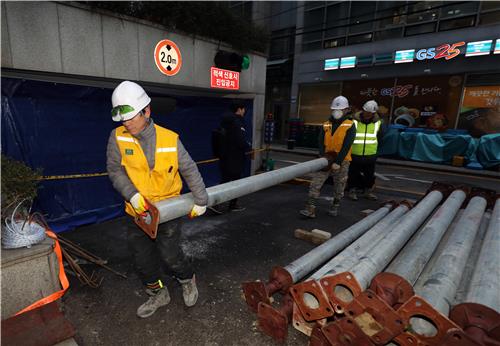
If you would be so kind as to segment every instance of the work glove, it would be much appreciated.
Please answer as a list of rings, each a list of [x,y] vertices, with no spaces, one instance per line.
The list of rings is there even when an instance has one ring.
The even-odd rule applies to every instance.
[[[146,202],[144,198],[140,193],[136,193],[130,200],[130,202],[134,209],[137,214],[140,215],[144,214],[148,209]]]
[[[206,211],[207,207],[205,206],[200,206],[195,204],[192,209],[188,216],[190,219],[203,215]]]
[[[341,167],[339,164],[335,163],[334,162],[331,166],[331,169],[334,171],[338,171]]]

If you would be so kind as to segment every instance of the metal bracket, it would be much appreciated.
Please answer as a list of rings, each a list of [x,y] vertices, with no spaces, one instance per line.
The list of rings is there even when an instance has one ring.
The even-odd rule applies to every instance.
[[[332,346],[350,345],[363,346],[374,346],[373,342],[363,332],[355,323],[351,318],[347,317],[330,323],[322,328],[323,333],[328,341]]]
[[[288,333],[288,325],[291,320],[291,318],[293,307],[293,301],[288,293],[283,297],[282,306],[277,310],[270,305],[259,301],[257,314],[258,318],[258,325],[264,333],[270,336],[276,341],[283,344],[286,340]]]
[[[496,345],[500,345],[500,314],[494,310],[481,304],[471,303],[465,303],[455,306],[450,313],[450,319],[457,324],[464,330],[465,334],[475,341],[478,345],[486,345],[491,346]]]
[[[320,284],[314,280],[310,280],[291,286],[290,291],[295,302],[299,308],[305,321],[313,321],[322,319],[333,315],[334,311],[323,291]],[[309,295],[315,298],[314,302],[316,306],[311,306],[311,304],[305,301],[304,297]]]
[[[332,345],[330,343],[324,334],[322,330],[322,326],[318,325],[316,325],[312,330],[308,346],[328,346]]]
[[[396,310],[414,295],[414,290],[411,284],[407,280],[396,274],[387,272],[383,272],[376,275],[372,280],[369,289],[373,291],[378,297],[382,299],[395,310]]]
[[[244,291],[245,300],[247,304],[253,312],[258,312],[258,306],[260,302],[270,305],[271,303],[270,295],[266,283],[259,281],[252,282],[244,282],[242,285],[243,293]]]
[[[320,281],[322,287],[328,298],[331,305],[337,314],[343,314],[347,305],[351,303],[353,299],[360,295],[363,290],[353,274],[349,272],[343,272],[338,274],[323,277]]]
[[[142,215],[137,215],[134,217],[134,221],[138,227],[142,229],[151,239],[156,239],[159,222],[159,212],[155,205],[147,200],[145,200],[147,207],[147,211]]]
[[[301,332],[306,335],[311,336],[313,331],[315,327],[319,325],[320,328],[325,325],[327,320],[326,318],[318,320],[314,322],[307,322],[303,317],[301,312],[297,305],[298,304],[294,304],[293,309],[293,314],[292,323],[293,327]]]

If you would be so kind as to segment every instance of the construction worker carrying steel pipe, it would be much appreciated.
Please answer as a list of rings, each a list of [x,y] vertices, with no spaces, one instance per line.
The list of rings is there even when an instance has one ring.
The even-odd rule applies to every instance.
[[[150,98],[141,86],[129,81],[124,81],[115,88],[112,95],[112,119],[123,124],[111,132],[107,148],[107,170],[114,187],[125,200],[125,212],[135,218],[146,216],[151,203],[179,196],[182,187],[181,174],[192,192],[194,204],[189,216],[196,217],[205,213],[208,197],[204,183],[196,165],[182,144],[176,133],[155,124],[151,117]],[[134,259],[136,268],[149,296],[148,300],[137,309],[137,315],[143,319],[155,313],[157,309],[168,304],[171,299],[167,288],[162,281],[162,267],[164,263],[182,286],[184,302],[188,306],[192,306],[196,303],[198,296],[194,272],[185,257],[179,242],[183,219],[179,218],[160,224],[154,240],[140,229],[131,219],[128,226],[127,240]]]
[[[377,113],[378,109],[378,105],[376,101],[370,100],[363,105],[363,110],[355,114],[353,120],[356,126],[356,137],[352,146],[352,161],[349,167],[348,180],[348,197],[353,200],[358,200],[357,192],[362,190],[365,198],[372,200],[377,200],[377,196],[374,194],[375,174],[375,165],[377,158],[378,145],[383,136],[381,127],[382,121]]]
[[[351,161],[351,147],[354,141],[356,133],[356,129],[354,124],[349,115],[350,109],[348,100],[343,96],[338,96],[332,100],[331,107],[332,112],[327,122],[324,123],[319,137],[319,147],[320,155],[326,157],[330,164],[324,169],[315,173],[309,188],[308,200],[304,209],[300,211],[300,214],[309,218],[316,218],[316,202],[320,195],[320,190],[329,176],[332,176],[334,181],[334,192],[333,201],[328,214],[331,216],[337,216],[339,212],[340,202],[344,194],[344,191],[347,181],[349,165]]]

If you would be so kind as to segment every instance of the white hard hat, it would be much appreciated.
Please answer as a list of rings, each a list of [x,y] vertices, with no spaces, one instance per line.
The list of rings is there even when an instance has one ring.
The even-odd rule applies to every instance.
[[[113,108],[112,113],[112,119],[117,122],[130,120],[146,107],[151,101],[150,97],[146,93],[144,89],[139,85],[133,82],[127,81],[122,81],[114,90],[112,96],[112,104]]]
[[[347,98],[343,96],[338,96],[332,100],[331,107],[329,107],[333,110],[341,110],[345,109],[349,107],[349,104]]]
[[[378,106],[377,102],[373,100],[368,100],[363,106],[363,110],[370,113],[376,113],[378,110]]]

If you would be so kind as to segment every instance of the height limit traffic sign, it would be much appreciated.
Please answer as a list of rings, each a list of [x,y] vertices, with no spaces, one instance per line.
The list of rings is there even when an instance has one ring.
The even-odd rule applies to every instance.
[[[179,49],[176,44],[172,41],[166,39],[157,43],[155,48],[154,57],[156,65],[161,72],[166,75],[172,76],[178,73],[182,65],[182,57]]]

